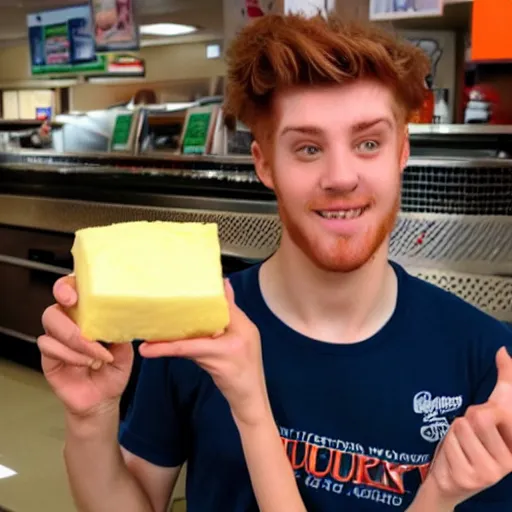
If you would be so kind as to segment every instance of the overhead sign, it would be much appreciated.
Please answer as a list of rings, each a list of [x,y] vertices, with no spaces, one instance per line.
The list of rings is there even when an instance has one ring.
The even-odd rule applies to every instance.
[[[27,23],[29,35],[29,43],[31,62],[31,70],[33,75],[45,75],[57,73],[78,73],[100,65],[95,52],[91,23],[89,6],[86,4],[32,13],[27,16]]]
[[[471,60],[476,61],[508,61],[512,60],[512,33],[511,29],[512,15],[512,0],[473,0],[473,8],[471,38]]]
[[[140,45],[139,40],[139,32],[135,21],[134,4],[134,0],[90,0],[92,15],[92,19],[94,26],[94,32],[96,51],[101,52],[111,52],[127,50],[138,50]]]

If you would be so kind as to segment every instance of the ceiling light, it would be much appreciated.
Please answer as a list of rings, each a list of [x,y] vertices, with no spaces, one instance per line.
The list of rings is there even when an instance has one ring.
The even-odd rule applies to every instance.
[[[169,23],[158,23],[156,24],[152,24],[144,25],[140,26],[140,33],[144,35],[163,36],[175,36],[188,34],[196,31],[197,29],[192,26]]]
[[[221,48],[219,44],[208,44],[206,48],[207,59],[216,59],[221,57]]]

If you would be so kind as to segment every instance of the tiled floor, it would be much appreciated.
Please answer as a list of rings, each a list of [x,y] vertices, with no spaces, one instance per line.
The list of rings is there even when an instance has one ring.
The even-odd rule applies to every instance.
[[[67,485],[67,481],[62,458],[63,436],[63,416],[60,404],[48,388],[43,376],[34,370],[0,359],[0,465],[11,469],[18,474],[7,478],[0,479],[0,507],[4,507],[13,512],[32,512],[37,511],[70,512],[75,511]]]
[[[63,414],[61,406],[48,387],[42,375],[36,371],[0,358],[0,477],[7,467],[17,474],[7,478],[0,478],[0,512],[5,508],[10,512],[75,512],[75,508],[68,489],[62,454],[64,429],[63,424]],[[182,478],[178,484],[177,495],[184,496],[184,483]]]

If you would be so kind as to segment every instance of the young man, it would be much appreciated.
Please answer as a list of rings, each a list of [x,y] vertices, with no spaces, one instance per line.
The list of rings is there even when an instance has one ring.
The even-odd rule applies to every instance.
[[[267,16],[250,25],[237,38],[230,55],[227,109],[254,132],[253,158],[261,181],[276,192],[284,232],[278,251],[264,263],[230,277],[231,326],[219,339],[141,345],[144,361],[133,406],[118,439],[119,398],[127,382],[133,358],[131,346],[115,346],[108,352],[101,345],[85,341],[63,311],[78,299],[69,278],[56,284],[55,294],[59,304],[44,312],[45,335],[39,340],[46,378],[66,406],[67,430],[65,456],[72,488],[79,508],[84,511],[164,511],[181,466],[188,460],[187,489],[189,512],[245,511],[362,511],[407,510],[424,511],[500,512],[512,508],[510,472],[512,468],[512,363],[503,346],[512,347],[512,334],[503,325],[453,296],[408,275],[403,268],[388,261],[388,241],[399,208],[401,173],[408,159],[407,118],[422,104],[428,61],[422,52],[370,26],[294,16]],[[444,438],[435,463],[431,465],[434,453]]]

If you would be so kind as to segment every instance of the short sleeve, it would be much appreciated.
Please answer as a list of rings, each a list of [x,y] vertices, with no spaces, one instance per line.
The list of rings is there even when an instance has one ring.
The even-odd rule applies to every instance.
[[[496,485],[481,493],[456,508],[456,512],[497,512],[512,511],[512,475],[509,475]],[[507,347],[509,354],[512,354],[512,329],[508,326],[501,325],[496,329],[492,329],[493,339],[488,342],[489,347],[485,347],[492,351],[488,356],[492,360],[477,389],[474,400],[475,404],[485,403],[494,389],[497,379],[497,369],[494,360],[496,350],[503,346]]]
[[[183,372],[180,363],[190,363],[186,361],[182,361],[165,358],[157,359],[143,359],[134,397],[125,420],[121,424],[119,434],[119,442],[125,449],[153,464],[163,467],[179,467],[187,460],[189,441],[188,437],[189,431],[190,405],[186,388],[179,385],[180,376]]]

